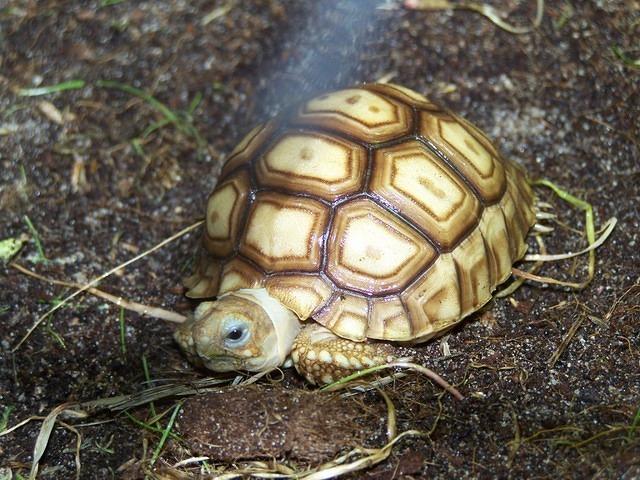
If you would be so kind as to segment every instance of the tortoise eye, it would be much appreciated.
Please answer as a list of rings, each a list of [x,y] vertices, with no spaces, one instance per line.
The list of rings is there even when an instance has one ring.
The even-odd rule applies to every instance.
[[[224,334],[224,343],[227,347],[234,348],[241,347],[246,344],[250,337],[250,330],[248,326],[242,322],[236,321],[231,322],[225,329]]]
[[[235,341],[239,340],[243,335],[245,331],[244,329],[239,327],[235,327],[230,331],[227,334],[226,338],[230,340]]]

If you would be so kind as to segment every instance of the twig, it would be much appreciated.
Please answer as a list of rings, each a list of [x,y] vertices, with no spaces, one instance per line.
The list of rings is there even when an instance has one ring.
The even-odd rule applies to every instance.
[[[347,384],[353,380],[367,375],[376,371],[388,368],[408,368],[419,372],[425,375],[451,394],[458,400],[463,400],[464,398],[460,392],[434,371],[422,365],[399,359],[401,360],[394,361],[381,365],[376,366],[358,371],[322,388],[321,391],[333,391],[342,388]]]
[[[562,340],[560,344],[556,350],[547,362],[548,366],[552,369],[554,367],[560,357],[566,349],[574,336],[578,329],[581,325],[584,319],[582,314],[571,326]]]

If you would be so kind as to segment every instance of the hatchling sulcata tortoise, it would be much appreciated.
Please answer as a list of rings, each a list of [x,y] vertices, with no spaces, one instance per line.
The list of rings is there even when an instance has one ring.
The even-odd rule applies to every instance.
[[[512,264],[525,255],[525,238],[536,219],[533,192],[522,170],[501,155],[484,134],[468,122],[410,89],[390,84],[368,84],[321,95],[253,129],[232,152],[207,203],[203,250],[195,274],[186,280],[189,298],[218,300],[201,302],[191,319],[178,327],[174,338],[192,362],[216,371],[246,370],[259,373],[291,362],[311,383],[329,383],[353,371],[390,361],[394,354],[389,342],[420,343],[445,332],[489,301],[495,288],[510,276]]]

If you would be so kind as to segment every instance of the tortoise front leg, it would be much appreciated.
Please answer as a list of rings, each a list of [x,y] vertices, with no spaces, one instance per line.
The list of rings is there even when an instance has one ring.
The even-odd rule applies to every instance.
[[[358,342],[339,337],[324,327],[317,324],[311,324],[304,327],[296,338],[291,351],[291,358],[297,371],[313,384],[328,384],[362,369],[384,364],[393,361],[396,357],[393,347],[384,343]]]

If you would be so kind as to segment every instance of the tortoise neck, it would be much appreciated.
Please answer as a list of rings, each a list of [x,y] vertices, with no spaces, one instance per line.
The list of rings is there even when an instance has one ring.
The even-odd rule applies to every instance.
[[[275,335],[275,340],[271,348],[277,360],[275,367],[283,365],[289,355],[294,341],[301,329],[301,325],[298,317],[278,300],[269,294],[267,290],[263,288],[253,288],[249,289],[241,289],[227,294],[242,298],[258,305],[264,310],[272,324]]]

